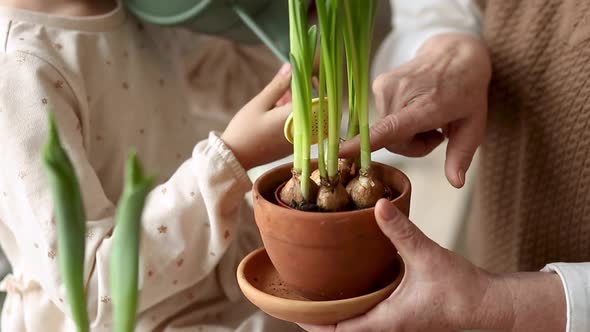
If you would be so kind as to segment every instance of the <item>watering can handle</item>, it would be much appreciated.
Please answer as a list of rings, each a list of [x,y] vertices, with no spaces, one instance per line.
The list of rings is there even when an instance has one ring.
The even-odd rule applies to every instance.
[[[266,32],[264,32],[246,11],[242,7],[235,3],[231,4],[233,9],[246,26],[248,26],[257,36],[282,62],[286,63],[290,62],[286,55],[281,52],[277,46],[271,39]]]

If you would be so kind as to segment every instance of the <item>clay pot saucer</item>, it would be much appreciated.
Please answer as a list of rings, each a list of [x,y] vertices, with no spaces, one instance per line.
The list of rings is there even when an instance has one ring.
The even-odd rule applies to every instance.
[[[365,295],[346,299],[326,301],[314,301],[306,299],[282,281],[278,273],[272,264],[264,248],[260,248],[252,252],[242,260],[237,271],[237,277],[240,288],[246,297],[261,310],[272,316],[285,321],[308,324],[332,324],[364,314],[391,294],[401,282],[404,272],[403,262],[399,256],[374,291]]]

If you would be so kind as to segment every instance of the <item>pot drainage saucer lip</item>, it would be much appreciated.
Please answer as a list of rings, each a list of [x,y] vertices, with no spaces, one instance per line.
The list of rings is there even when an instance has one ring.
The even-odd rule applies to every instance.
[[[284,283],[279,276],[264,248],[259,248],[245,257],[238,266],[237,275],[238,283],[245,296],[255,305],[263,311],[272,316],[285,321],[308,324],[317,324],[321,325],[332,324],[364,314],[380,302],[387,298],[397,287],[403,278],[404,270],[402,259],[398,256],[398,264],[399,271],[392,280],[380,289],[368,294],[352,298],[329,301],[312,301],[303,297]]]

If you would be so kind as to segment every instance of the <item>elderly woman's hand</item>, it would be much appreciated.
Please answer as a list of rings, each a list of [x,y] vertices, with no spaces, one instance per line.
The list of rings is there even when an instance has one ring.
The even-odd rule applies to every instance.
[[[498,275],[490,273],[477,267],[462,257],[440,246],[426,236],[402,213],[386,200],[382,199],[376,204],[375,215],[379,226],[396,247],[405,264],[405,274],[401,283],[390,297],[362,316],[330,326],[320,326],[300,325],[310,332],[400,332],[404,331],[421,332],[447,332],[471,329],[480,329],[504,331],[564,331],[566,322],[565,295],[559,276],[553,273],[538,272]]]
[[[384,118],[371,128],[371,145],[373,150],[385,147],[390,151],[411,157],[419,157],[428,154],[442,142],[445,136],[449,139],[445,169],[446,176],[451,184],[456,187],[463,187],[465,179],[465,174],[476,150],[483,140],[486,123],[488,85],[491,77],[491,61],[486,48],[481,41],[464,34],[442,34],[433,37],[424,43],[413,60],[389,72],[381,74],[373,83],[377,109]],[[359,152],[358,137],[342,144],[341,155],[346,158]]]
[[[331,326],[320,327],[312,326],[301,326],[311,331],[427,331],[431,332],[454,331],[470,324],[464,320],[469,320],[478,309],[493,281],[492,275],[476,267],[461,257],[439,246],[424,235],[421,231],[387,200],[380,200],[376,207],[376,218],[381,229],[394,243],[405,263],[405,275],[397,290],[387,299],[363,316]]]

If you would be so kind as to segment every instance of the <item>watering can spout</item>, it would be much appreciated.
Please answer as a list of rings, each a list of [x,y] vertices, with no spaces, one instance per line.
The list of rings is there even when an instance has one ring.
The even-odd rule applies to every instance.
[[[233,4],[232,6],[235,12],[245,25],[249,27],[252,31],[281,61],[285,63],[289,62],[289,55],[288,57],[289,50],[288,29],[285,33],[280,27],[274,27],[279,30],[274,30],[272,28],[265,30],[253,19],[248,14],[239,4]],[[270,25],[284,25],[284,22],[274,22],[270,21]],[[274,31],[274,38],[268,32]]]
[[[179,0],[172,1],[150,0],[124,0],[129,11],[140,19],[156,25],[184,27],[196,32],[227,38],[236,42],[250,44],[263,42],[282,62],[288,62],[289,40],[288,2],[284,0]]]

